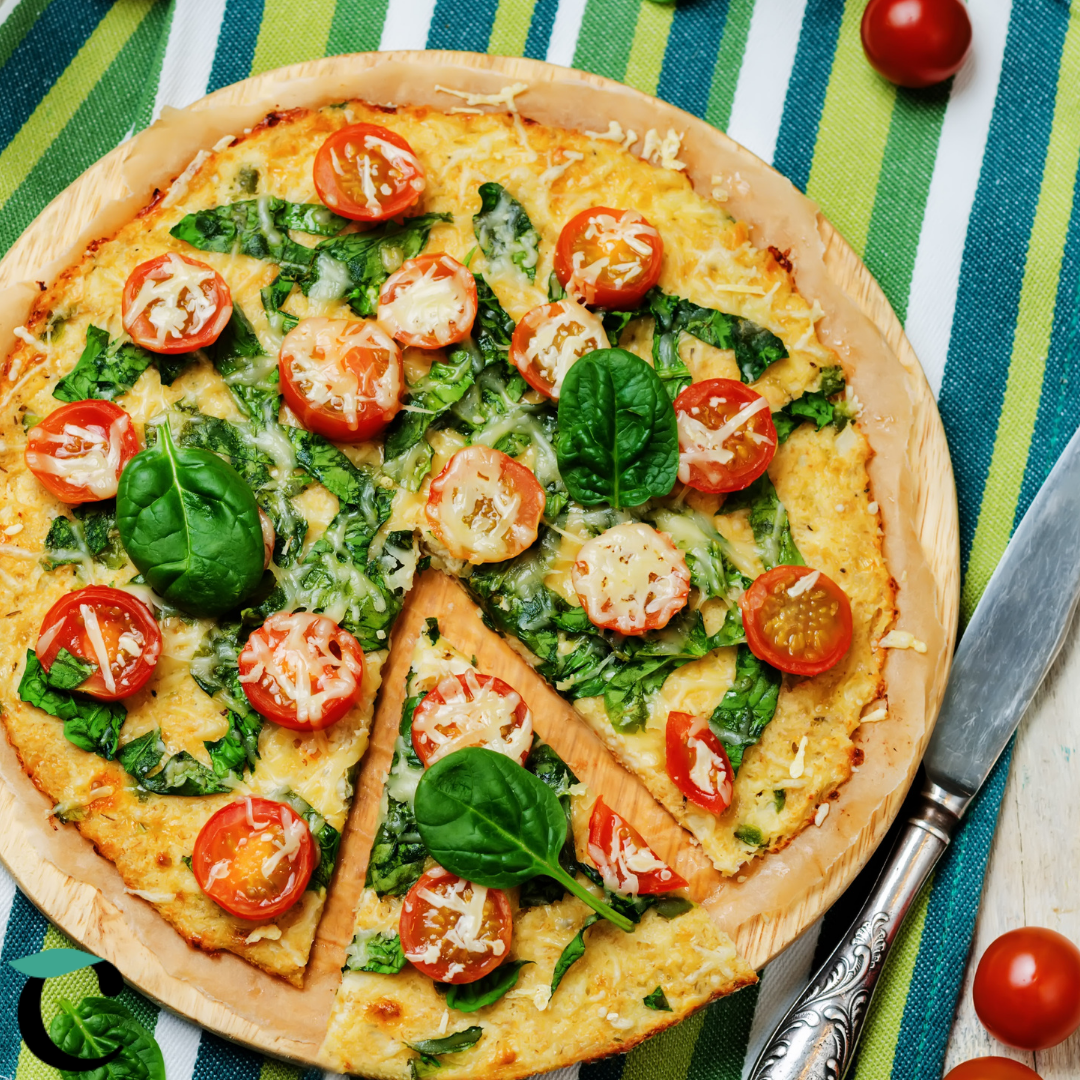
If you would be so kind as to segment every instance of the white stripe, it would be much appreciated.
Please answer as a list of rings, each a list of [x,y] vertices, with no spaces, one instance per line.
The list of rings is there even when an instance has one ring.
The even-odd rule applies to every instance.
[[[548,62],[568,67],[572,66],[587,0],[560,0],[555,16],[546,57]]]
[[[394,0],[388,6],[379,46],[383,50],[425,49],[436,0]]]
[[[762,1048],[787,1010],[804,987],[809,977],[822,923],[820,918],[792,945],[766,967],[762,976],[753,1020],[744,1059],[743,1080],[747,1078]]]
[[[198,1054],[202,1033],[198,1027],[162,1008],[159,1012],[153,1034],[161,1049],[166,1068],[166,1080],[191,1080]]]
[[[152,116],[153,121],[159,117],[164,106],[183,108],[206,94],[224,14],[226,0],[186,0],[175,7],[171,24]]]
[[[806,0],[757,0],[752,16],[727,128],[728,135],[767,162],[772,162],[805,12]]]
[[[969,219],[977,188],[1000,76],[1011,10],[1011,0],[980,0],[973,27],[973,43],[970,58],[957,77],[945,115],[914,265],[905,328],[936,396],[940,390],[947,356]]]
[[[15,881],[4,867],[0,864],[0,949],[2,949],[6,933],[6,929],[12,906],[16,889]]]

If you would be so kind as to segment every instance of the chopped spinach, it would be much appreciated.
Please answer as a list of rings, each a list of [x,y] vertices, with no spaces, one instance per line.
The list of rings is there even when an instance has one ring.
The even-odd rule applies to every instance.
[[[159,729],[155,728],[121,748],[117,756],[121,764],[142,791],[162,795],[193,796],[226,793],[233,790],[233,785],[225,782],[210,769],[185,751],[181,751],[162,760],[165,756],[166,748]]]
[[[74,402],[93,398],[112,400],[131,390],[146,368],[153,363],[157,364],[163,385],[170,385],[191,358],[188,354],[169,356],[153,354],[129,340],[118,339],[111,343],[107,332],[91,324],[87,329],[85,347],[74,368],[58,382],[52,395],[63,402]]]
[[[466,1029],[438,1038],[422,1040],[415,1043],[406,1043],[409,1048],[420,1054],[425,1064],[438,1066],[437,1056],[444,1054],[460,1052],[470,1048],[477,1043],[483,1034],[483,1029],[478,1026],[473,1026]]]
[[[268,422],[276,420],[280,403],[279,369],[277,357],[270,355],[265,351],[248,318],[238,303],[234,303],[233,312],[228,324],[209,351],[215,367],[244,411],[253,419],[263,419]]]
[[[399,973],[404,967],[406,962],[399,935],[390,931],[361,931],[357,932],[347,949],[346,961],[342,971],[368,972],[391,975]]]
[[[75,690],[98,670],[98,664],[75,656],[62,646],[56,655],[46,676],[47,683],[54,689],[61,691]]]
[[[567,294],[556,274],[553,270],[549,275],[548,284],[548,297],[550,302],[556,302],[565,299]]]
[[[842,367],[830,367],[822,370],[819,390],[805,392],[771,415],[781,444],[785,442],[796,428],[806,422],[813,422],[817,431],[829,424],[834,424],[838,431],[843,429],[852,417],[844,402],[835,402],[829,399],[844,391],[845,381]]]
[[[749,510],[749,519],[762,565],[768,570],[778,565],[806,565],[795,544],[786,509],[780,500],[767,472],[760,477],[744,490],[727,495],[724,506],[725,511]]]
[[[108,500],[98,503],[89,503],[73,508],[74,520],[65,516],[59,516],[53,520],[45,540],[46,554],[42,561],[45,568],[51,570],[63,565],[72,564],[86,565],[88,558],[111,569],[118,569],[126,564],[127,559],[122,547],[115,521],[115,500]]]
[[[591,914],[586,919],[580,930],[575,936],[564,948],[555,966],[551,982],[551,992],[554,994],[569,968],[585,954],[585,944],[584,937],[585,931],[597,922],[599,915]]]
[[[530,281],[535,281],[540,237],[521,204],[501,184],[490,182],[480,185],[481,209],[473,218],[473,229],[480,247],[494,271],[508,264],[516,266]]]
[[[223,778],[229,776],[242,777],[248,769],[254,770],[259,757],[258,743],[263,721],[261,716],[253,711],[244,714],[228,710],[229,726],[226,734],[218,740],[203,742],[210,757],[212,770],[215,775]]]
[[[648,1008],[653,1010],[671,1012],[672,1009],[664,992],[662,986],[657,986],[655,990],[643,998],[643,1004]]]
[[[291,791],[286,791],[280,796],[281,800],[289,805],[294,812],[304,819],[318,846],[320,859],[308,883],[308,889],[315,890],[328,888],[335,866],[341,839],[341,833],[326,822],[325,818],[299,795]]]
[[[462,984],[447,984],[446,1006],[461,1012],[472,1012],[492,1004],[501,998],[517,984],[521,968],[533,962],[525,960],[506,960],[486,976],[474,982]]]
[[[748,824],[744,824],[735,829],[734,834],[735,838],[747,846],[755,847],[759,847],[763,845],[765,841],[761,830],[756,826]]]
[[[776,711],[782,678],[781,672],[756,657],[746,644],[740,644],[737,651],[735,677],[732,684],[714,711],[710,720],[712,729],[724,745],[733,769],[738,771],[746,749],[757,742]]]

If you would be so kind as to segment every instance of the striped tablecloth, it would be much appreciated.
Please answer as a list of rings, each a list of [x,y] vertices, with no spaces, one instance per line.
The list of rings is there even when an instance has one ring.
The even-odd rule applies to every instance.
[[[1080,0],[970,0],[975,43],[968,64],[951,84],[923,92],[898,91],[865,64],[858,37],[863,0],[684,0],[663,7],[646,0],[29,0],[0,0],[0,255],[52,197],[106,152],[169,105],[184,106],[207,92],[257,72],[323,55],[375,49],[450,48],[535,57],[611,76],[704,117],[780,169],[815,199],[876,275],[905,326],[937,396],[950,441],[960,498],[965,616],[970,614],[1020,516],[1080,420],[1076,371],[1080,208],[1076,183],[1080,141]],[[939,1076],[1007,768],[1001,763],[905,929],[875,1004],[855,1080],[932,1080]],[[703,1012],[623,1058],[563,1071],[559,1080],[738,1080],[774,1021],[846,919],[862,880],[832,914],[764,972],[761,983]],[[294,1080],[300,1071],[230,1046],[126,991],[125,995],[165,1050],[169,1080]],[[0,935],[3,961],[65,942],[0,870]],[[5,965],[0,970],[0,1078],[57,1080],[20,1045],[13,1020],[22,977]],[[68,975],[70,993],[90,992],[89,975]],[[62,989],[65,980],[50,980],[46,1009]]]

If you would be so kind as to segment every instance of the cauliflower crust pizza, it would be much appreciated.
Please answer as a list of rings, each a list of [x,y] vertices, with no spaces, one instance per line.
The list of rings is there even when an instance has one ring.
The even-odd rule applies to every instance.
[[[301,986],[367,740],[393,625],[418,569],[430,565],[460,580],[496,630],[554,687],[728,876],[817,823],[857,762],[852,736],[866,714],[884,714],[883,647],[897,613],[857,400],[838,357],[818,339],[822,309],[799,295],[786,253],[752,245],[747,227],[691,188],[672,142],[647,133],[645,159],[630,154],[618,129],[587,135],[504,115],[345,103],[273,113],[239,137],[224,139],[112,236],[97,241],[34,302],[0,382],[0,460],[7,492],[0,511],[5,730],[26,772],[51,801],[54,827],[75,827],[192,946],[230,952]],[[454,1075],[516,1076],[551,1063],[531,1056],[530,1025],[565,1026],[569,1059],[621,1049],[754,976],[703,912],[680,896],[680,880],[533,735],[521,695],[460,657],[434,627],[417,655],[399,749],[385,789],[381,821],[326,1047],[343,1066],[403,1077],[418,1059]],[[482,832],[461,844],[462,783],[508,792],[547,829],[503,848]],[[608,983],[619,1002],[603,1011],[589,995]]]

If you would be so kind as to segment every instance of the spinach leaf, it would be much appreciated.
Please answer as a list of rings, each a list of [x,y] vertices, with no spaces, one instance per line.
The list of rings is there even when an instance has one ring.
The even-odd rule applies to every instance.
[[[670,493],[678,475],[678,438],[675,414],[659,376],[645,361],[622,349],[605,349],[584,356],[570,368],[564,380],[558,408],[559,427],[558,466],[571,497],[586,507],[606,503],[615,507],[636,506]]]
[[[734,835],[736,839],[750,847],[762,847],[765,841],[761,830],[756,826],[748,824],[743,824],[734,831]]]
[[[478,299],[478,312],[473,327],[473,338],[486,364],[508,360],[512,336],[516,323],[503,308],[495,293],[481,275],[474,275]],[[520,380],[522,393],[528,385],[515,370],[512,374]]]
[[[406,963],[399,934],[388,931],[367,931],[359,930],[346,950],[346,961],[342,971],[368,972],[391,975],[399,973],[404,967]]]
[[[70,690],[56,688],[50,684],[44,670],[33,649],[27,649],[25,669],[18,688],[19,697],[24,701],[63,721],[65,737],[79,748],[109,760],[116,757],[120,730],[126,718],[126,710],[120,702],[102,702],[73,695]]]
[[[195,448],[176,449],[166,423],[156,445],[133,457],[121,475],[117,499],[117,523],[122,541],[130,558],[157,594],[194,615],[215,615],[233,609],[256,587],[263,575],[264,549],[257,504],[251,491],[237,472],[213,453]]]
[[[472,1012],[492,1004],[501,998],[517,984],[521,968],[533,961],[521,960],[507,960],[481,979],[471,983],[461,984],[447,984],[446,1007],[463,1012]]]
[[[572,810],[570,788],[578,783],[577,778],[553,748],[549,744],[536,741],[525,764],[525,768],[549,787],[557,797],[566,817],[567,828],[565,841],[559,855],[559,863],[566,872],[572,876],[579,872],[572,826]],[[542,875],[525,881],[519,889],[519,906],[523,908],[553,903],[563,898],[565,890],[559,882],[549,877]]]
[[[61,647],[54,659],[45,679],[52,688],[61,691],[75,690],[98,670],[98,664],[73,655],[65,648]]]
[[[248,318],[239,304],[234,302],[233,313],[225,329],[209,350],[215,368],[222,376],[243,410],[250,416],[276,419],[280,402],[279,371],[277,357],[266,353]]]
[[[241,779],[246,771],[255,769],[259,756],[258,743],[263,723],[262,717],[253,711],[239,713],[229,710],[227,714],[229,725],[227,733],[218,740],[203,742],[211,760],[211,769],[215,776],[222,777],[233,776]]]
[[[490,182],[480,185],[481,209],[473,218],[473,229],[480,247],[493,270],[498,270],[508,264],[516,266],[531,282],[535,280],[540,237],[521,204],[499,183]]]
[[[780,500],[767,471],[744,490],[729,494],[725,499],[724,512],[749,509],[749,519],[761,562],[767,571],[778,565],[806,565],[794,542],[786,509]]]
[[[844,402],[834,402],[829,399],[845,389],[845,380],[842,367],[830,367],[822,370],[819,390],[805,392],[771,415],[780,443],[784,443],[794,430],[804,422],[813,422],[817,431],[829,424],[833,424],[842,431],[851,418]]]
[[[563,950],[555,966],[551,982],[551,992],[554,994],[569,968],[585,954],[585,946],[584,937],[585,931],[598,921],[599,915],[593,914],[587,918],[579,931]]]
[[[775,714],[782,678],[781,672],[756,657],[746,644],[740,644],[737,651],[734,681],[714,711],[710,721],[712,729],[724,745],[733,769],[737,771],[742,761],[746,748],[756,743]]]
[[[308,889],[315,890],[328,888],[335,866],[341,839],[341,833],[326,822],[325,818],[300,796],[292,791],[287,791],[280,796],[307,824],[318,846],[320,859],[309,881]]]
[[[374,506],[376,494],[371,474],[355,466],[343,452],[323,437],[299,427],[282,427],[283,431],[294,449],[298,465],[324,486],[343,503],[349,506],[370,507],[372,516],[376,513]]]
[[[119,1048],[119,1055],[102,1067],[79,1072],[59,1071],[63,1080],[167,1080],[162,1052],[153,1037],[121,1003],[107,998],[85,997],[76,1006],[63,997],[59,999],[60,1010],[50,1026],[50,1038],[59,1048],[75,1057],[98,1058]]]
[[[553,270],[549,275],[548,284],[548,297],[550,302],[556,302],[565,299],[567,294],[556,274]]]
[[[655,990],[643,998],[643,1004],[648,1008],[653,1010],[671,1012],[672,1009],[661,986],[657,986]]]
[[[427,857],[427,850],[417,830],[413,811],[409,803],[399,802],[388,795],[386,815],[379,827],[374,839],[367,869],[366,884],[380,896],[403,896],[422,875]]]
[[[500,753],[472,746],[446,756],[426,770],[417,787],[414,808],[417,831],[432,857],[443,867],[478,884],[496,888],[511,888],[540,873],[560,881],[564,887],[621,929],[628,930],[632,923],[593,896],[559,865],[559,857],[566,839],[566,817],[555,793],[539,779]]]
[[[665,919],[670,920],[683,914],[693,908],[693,903],[685,897],[672,893],[637,895],[613,892],[605,886],[601,875],[593,866],[584,863],[579,866],[580,872],[598,887],[603,889],[605,901],[632,923],[638,924],[646,912],[652,910]]]
[[[181,751],[163,760],[166,749],[159,729],[153,729],[142,736],[127,743],[117,754],[120,763],[142,791],[163,795],[192,796],[226,793],[233,790],[234,784],[222,779],[186,751]]]
[[[423,1040],[413,1043],[405,1043],[412,1049],[423,1056],[432,1057],[447,1053],[457,1053],[470,1048],[477,1043],[483,1034],[483,1029],[477,1025],[439,1038]]]
[[[111,569],[119,569],[127,562],[115,523],[115,501],[108,500],[100,503],[89,503],[73,508],[74,520],[64,516],[54,518],[45,540],[46,554],[42,561],[45,568],[51,570],[63,565],[72,564],[85,565],[88,558]]]

